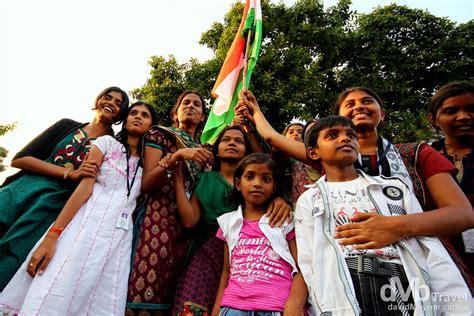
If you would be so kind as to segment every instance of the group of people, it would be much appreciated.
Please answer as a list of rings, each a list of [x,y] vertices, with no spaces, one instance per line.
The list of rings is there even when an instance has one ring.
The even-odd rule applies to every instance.
[[[14,157],[11,165],[22,170],[6,180],[0,190],[0,310],[5,315],[261,315],[411,315],[453,313],[468,315],[472,314],[474,213],[472,208],[474,187],[474,83],[456,82],[440,87],[428,104],[428,118],[445,136],[431,146],[426,143],[393,144],[379,135],[376,129],[385,117],[380,97],[371,89],[362,87],[350,88],[341,93],[334,107],[334,114],[305,124],[290,124],[282,134],[274,130],[263,114],[254,95],[248,90],[240,94],[233,124],[223,130],[212,145],[199,143],[197,138],[205,120],[205,101],[198,92],[186,90],[178,98],[170,113],[173,127],[160,126],[152,105],[139,101],[129,105],[128,95],[118,87],[110,87],[98,94],[93,108],[95,115],[91,122],[84,124],[67,119],[60,120],[37,137]],[[122,127],[115,137],[111,126],[121,123]]]

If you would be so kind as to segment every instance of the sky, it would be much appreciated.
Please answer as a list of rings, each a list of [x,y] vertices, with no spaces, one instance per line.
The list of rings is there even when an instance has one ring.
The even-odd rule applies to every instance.
[[[202,61],[212,58],[212,51],[198,43],[202,33],[209,29],[213,22],[222,22],[225,14],[236,0],[47,0],[0,0],[0,124],[17,122],[17,128],[0,139],[0,145],[10,150],[7,164],[13,155],[39,133],[58,120],[65,117],[84,122],[90,121],[94,115],[91,109],[96,96],[103,88],[114,85],[128,91],[142,86],[149,77],[150,68],[148,62],[151,56],[165,56],[172,54],[183,64],[193,57]],[[422,0],[396,1],[374,0],[353,0],[352,9],[362,12],[370,12],[374,7],[396,2],[413,8],[426,9],[435,16],[447,17],[455,22],[464,23],[474,18],[474,3],[470,0]],[[6,172],[0,173],[0,184],[7,175],[17,171],[9,167]],[[325,7],[334,5],[338,0],[325,0]],[[284,4],[291,5],[296,0],[284,0]]]

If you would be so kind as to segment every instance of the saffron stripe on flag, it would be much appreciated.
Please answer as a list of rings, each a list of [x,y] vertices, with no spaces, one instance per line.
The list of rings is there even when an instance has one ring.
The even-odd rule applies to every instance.
[[[250,82],[252,71],[255,66],[260,48],[262,36],[262,17],[260,4],[260,0],[247,0],[244,9],[241,22],[232,44],[229,50],[213,89],[212,94],[216,99],[201,136],[201,143],[212,143],[220,132],[229,124],[231,123],[234,117],[234,109],[238,99],[238,95],[242,87],[242,72],[244,65],[244,51],[246,38],[244,32],[246,28],[251,28],[252,33],[248,56],[248,67],[246,81],[246,87]]]

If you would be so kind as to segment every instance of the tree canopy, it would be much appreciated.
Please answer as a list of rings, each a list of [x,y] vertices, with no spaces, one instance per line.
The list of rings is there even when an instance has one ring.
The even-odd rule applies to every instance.
[[[378,7],[368,14],[362,14],[350,10],[350,0],[340,0],[338,4],[325,10],[320,2],[315,0],[298,0],[290,8],[281,3],[270,3],[264,0],[262,4],[263,20],[263,36],[260,55],[252,76],[250,88],[255,94],[267,118],[276,130],[280,130],[295,117],[306,120],[329,114],[339,92],[351,86],[366,86],[374,89],[381,97],[388,115],[382,127],[382,134],[395,142],[425,140],[432,137],[432,132],[425,117],[425,105],[437,87],[451,81],[473,79],[474,60],[474,21],[458,25],[446,18],[437,17],[425,11],[393,4],[383,7]],[[200,44],[209,47],[214,53],[214,58],[201,63],[195,59],[181,65],[173,55],[163,57],[152,56],[149,62],[151,67],[150,76],[143,86],[132,91],[132,97],[155,104],[163,124],[170,124],[169,111],[181,91],[185,89],[196,89],[212,104],[210,92],[240,22],[243,4],[237,1],[224,17],[224,23],[216,22],[202,34]]]

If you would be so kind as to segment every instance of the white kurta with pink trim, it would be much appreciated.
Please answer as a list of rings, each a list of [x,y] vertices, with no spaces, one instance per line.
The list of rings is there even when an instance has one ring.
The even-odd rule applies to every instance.
[[[133,231],[131,218],[141,186],[142,168],[138,166],[138,157],[131,157],[129,161],[128,184],[129,188],[135,173],[135,180],[127,198],[127,161],[124,146],[109,135],[98,138],[94,143],[105,156],[91,196],[65,229],[58,240],[56,252],[43,275],[32,278],[25,271],[32,252],[11,281],[0,295],[0,314],[41,315],[123,315],[125,311],[126,296],[130,266]]]

